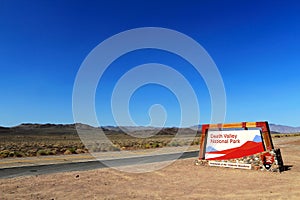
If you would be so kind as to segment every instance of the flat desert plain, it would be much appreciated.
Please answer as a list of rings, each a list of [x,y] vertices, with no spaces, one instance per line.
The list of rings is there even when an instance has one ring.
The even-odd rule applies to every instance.
[[[290,168],[290,169],[281,173],[276,173],[236,169],[196,166],[193,164],[195,159],[178,160],[170,165],[162,169],[146,173],[129,173],[109,168],[87,171],[61,173],[35,176],[20,177],[9,179],[0,179],[0,199],[97,199],[300,199],[300,136],[296,137],[285,137],[272,139],[276,148],[280,148],[283,156],[284,164]],[[158,164],[150,164],[144,167],[154,167]]]

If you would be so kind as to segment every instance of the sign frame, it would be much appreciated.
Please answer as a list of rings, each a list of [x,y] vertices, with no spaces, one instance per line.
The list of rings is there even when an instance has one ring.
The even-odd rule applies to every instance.
[[[263,122],[246,122],[223,124],[206,124],[202,125],[202,131],[201,135],[200,144],[199,158],[195,162],[196,165],[223,167],[260,170],[265,171],[280,172],[284,171],[284,167],[280,149],[274,149],[274,147],[271,136],[269,125],[267,121]],[[248,156],[244,156],[240,158],[230,158],[222,160],[214,159],[205,159],[207,141],[209,131],[229,131],[231,130],[259,130],[261,137],[261,142],[263,147],[263,151],[258,153],[252,154]]]
[[[275,148],[274,147],[271,137],[269,126],[267,121],[263,122],[242,122],[238,123],[220,124],[206,124],[202,125],[202,131],[200,143],[199,159],[204,160],[205,158],[206,143],[208,132],[210,129],[221,130],[219,131],[226,129],[235,129],[239,128],[242,129],[247,130],[250,128],[256,128],[261,129],[262,142],[264,147],[264,149],[269,151]]]

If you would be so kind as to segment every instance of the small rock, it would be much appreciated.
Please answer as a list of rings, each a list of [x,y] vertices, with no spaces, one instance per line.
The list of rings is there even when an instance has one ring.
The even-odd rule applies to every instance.
[[[69,150],[66,150],[64,153],[64,155],[69,155],[73,153]]]
[[[76,151],[76,154],[86,153],[85,152],[83,149],[76,149],[75,153]]]

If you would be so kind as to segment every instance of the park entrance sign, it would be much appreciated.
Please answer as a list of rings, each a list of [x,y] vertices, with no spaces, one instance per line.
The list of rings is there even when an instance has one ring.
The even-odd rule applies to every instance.
[[[205,154],[205,159],[210,160],[222,160],[233,159],[251,155],[257,153],[263,152],[264,150],[261,135],[259,130],[241,130],[237,131],[208,131],[207,136]]]
[[[280,149],[274,149],[270,132],[269,127],[267,122],[241,122],[243,123],[223,124],[212,124],[202,125],[202,133],[200,143],[200,149],[199,158],[195,164],[201,165],[245,169],[251,169],[271,171],[283,171],[283,162],[281,156]]]

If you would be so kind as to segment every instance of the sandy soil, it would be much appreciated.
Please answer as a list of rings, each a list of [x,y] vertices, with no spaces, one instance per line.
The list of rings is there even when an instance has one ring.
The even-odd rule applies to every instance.
[[[53,174],[29,177],[21,177],[10,179],[0,179],[0,199],[221,199],[299,199],[300,193],[300,137],[286,137],[284,138],[275,138],[274,143],[276,148],[281,148],[283,158],[285,166],[290,166],[290,170],[280,173],[275,173],[247,170],[218,168],[198,166],[193,165],[194,159],[179,160],[165,168],[151,172],[137,174],[124,172],[113,169],[103,169],[81,172],[72,172],[57,174]],[[152,164],[147,167],[156,166]]]

